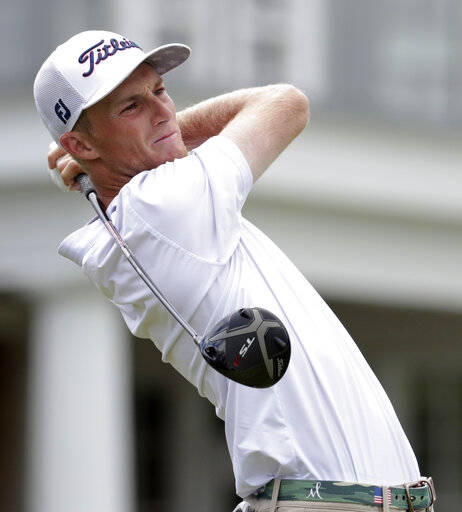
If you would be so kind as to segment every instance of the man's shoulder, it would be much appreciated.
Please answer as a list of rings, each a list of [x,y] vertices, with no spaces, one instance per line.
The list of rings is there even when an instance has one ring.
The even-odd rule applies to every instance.
[[[228,137],[220,134],[209,139],[191,152],[200,156],[204,153],[208,153],[212,156],[228,159],[234,162],[239,167],[248,168],[249,172],[248,164],[242,152],[235,142]]]
[[[182,204],[192,206],[195,200],[203,197],[204,192],[210,185],[212,189],[221,188],[232,190],[232,182],[237,183],[239,191],[250,190],[253,183],[252,175],[243,155],[235,143],[225,136],[219,135],[209,139],[196,148],[190,151],[188,155],[170,162],[166,162],[153,169],[141,172],[130,180],[119,192],[109,207],[114,206],[119,210],[124,211],[131,208],[140,213],[139,208],[147,206],[151,214],[155,214],[157,209],[166,212],[172,209],[174,213],[180,209]]]

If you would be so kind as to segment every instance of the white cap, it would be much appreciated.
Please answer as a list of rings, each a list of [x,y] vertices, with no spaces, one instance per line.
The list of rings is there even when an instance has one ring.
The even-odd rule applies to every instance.
[[[34,96],[37,109],[47,129],[58,144],[61,134],[72,130],[82,111],[98,102],[110,93],[121,83],[144,61],[150,63],[158,74],[162,75],[185,61],[190,56],[190,48],[185,45],[176,43],[164,45],[146,53],[135,43],[116,33],[104,31],[85,31],[74,36],[56,48],[43,64],[37,74],[34,84]]]

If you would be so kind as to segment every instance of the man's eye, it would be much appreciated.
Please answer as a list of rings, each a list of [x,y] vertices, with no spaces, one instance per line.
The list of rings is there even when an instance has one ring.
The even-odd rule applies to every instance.
[[[122,113],[131,111],[131,110],[135,109],[137,105],[135,104],[137,103],[133,103],[129,105],[122,110]]]
[[[155,94],[157,95],[161,95],[164,91],[165,93],[165,87],[160,87],[162,88],[156,89]]]

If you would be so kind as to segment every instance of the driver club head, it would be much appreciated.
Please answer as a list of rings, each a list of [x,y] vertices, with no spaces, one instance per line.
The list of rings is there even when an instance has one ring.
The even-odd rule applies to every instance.
[[[272,313],[262,308],[255,307],[251,308],[242,308],[226,317],[207,332],[200,345],[200,352],[209,365],[226,377],[241,384],[256,388],[264,388],[272,386],[282,378],[287,369],[289,363],[291,350],[289,337],[287,331],[281,321]]]

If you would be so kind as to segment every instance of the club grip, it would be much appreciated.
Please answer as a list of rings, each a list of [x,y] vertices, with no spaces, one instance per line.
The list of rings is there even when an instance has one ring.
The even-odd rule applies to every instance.
[[[87,174],[82,173],[77,176],[76,175],[76,180],[78,183],[80,187],[82,193],[88,200],[88,195],[92,192],[97,193],[95,188],[91,180]]]

